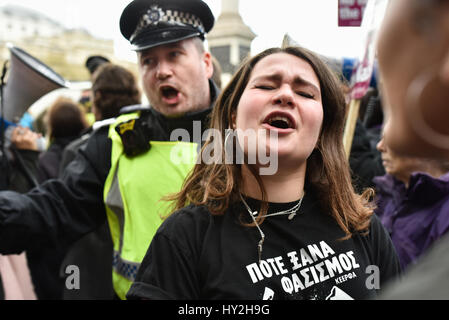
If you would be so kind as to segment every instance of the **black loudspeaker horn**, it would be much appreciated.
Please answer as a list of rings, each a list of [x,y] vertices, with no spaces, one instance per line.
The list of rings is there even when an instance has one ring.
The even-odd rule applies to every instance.
[[[63,77],[58,74],[49,67],[20,48],[8,44],[11,56],[10,58],[8,74],[6,84],[3,91],[4,118],[8,121],[13,122],[17,122],[23,115],[28,108],[36,101],[44,95],[56,89],[68,87],[68,83]]]

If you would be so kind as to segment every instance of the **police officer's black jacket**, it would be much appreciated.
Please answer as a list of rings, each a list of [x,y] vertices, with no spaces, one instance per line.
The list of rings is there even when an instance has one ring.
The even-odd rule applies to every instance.
[[[0,192],[0,254],[15,254],[36,246],[42,246],[49,242],[53,242],[65,248],[85,234],[95,229],[106,221],[106,213],[103,200],[104,185],[111,166],[111,152],[112,144],[108,136],[108,126],[97,130],[92,136],[85,147],[79,150],[77,157],[68,165],[62,178],[57,180],[49,180],[26,194],[21,194],[8,191]],[[169,140],[171,131],[176,128],[184,128],[190,132],[193,121],[201,121],[202,130],[206,129],[208,124],[208,117],[218,93],[216,86],[210,81],[212,103],[209,109],[192,113],[176,119],[168,119],[153,109],[142,114],[152,129],[152,140],[165,141]]]

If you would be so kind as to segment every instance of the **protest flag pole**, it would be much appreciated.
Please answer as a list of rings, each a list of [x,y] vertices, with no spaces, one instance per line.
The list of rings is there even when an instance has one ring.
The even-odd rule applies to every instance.
[[[351,79],[351,98],[344,131],[343,142],[347,158],[349,159],[360,107],[361,100],[368,90],[373,72],[375,57],[375,48],[376,38],[388,4],[388,0],[371,0],[367,2],[365,1],[366,6],[364,9],[358,8],[359,11],[363,11],[363,16],[361,26],[364,30],[366,37],[365,46],[361,58],[354,69]],[[339,16],[342,12],[342,9],[350,9],[343,8],[343,1],[339,0]]]
[[[352,144],[355,131],[356,124],[359,112],[361,101],[360,99],[352,99],[350,103],[344,130],[343,141],[344,148],[346,155],[347,159],[349,159]]]

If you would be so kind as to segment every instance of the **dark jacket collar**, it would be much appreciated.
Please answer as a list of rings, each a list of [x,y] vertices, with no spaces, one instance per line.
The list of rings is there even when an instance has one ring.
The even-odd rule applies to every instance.
[[[407,199],[410,201],[424,205],[438,201],[449,194],[449,173],[447,173],[438,178],[435,178],[425,173],[419,172],[414,172],[410,178],[409,186],[407,189],[404,183],[395,178],[391,175],[387,174],[383,176],[374,178],[374,182],[378,189],[379,193],[389,194],[396,199]]]

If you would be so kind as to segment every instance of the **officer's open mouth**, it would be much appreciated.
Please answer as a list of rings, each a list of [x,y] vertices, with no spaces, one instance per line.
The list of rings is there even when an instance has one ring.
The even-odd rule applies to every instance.
[[[167,99],[172,99],[177,97],[179,92],[178,90],[170,86],[164,86],[160,88],[162,95],[162,96]]]

